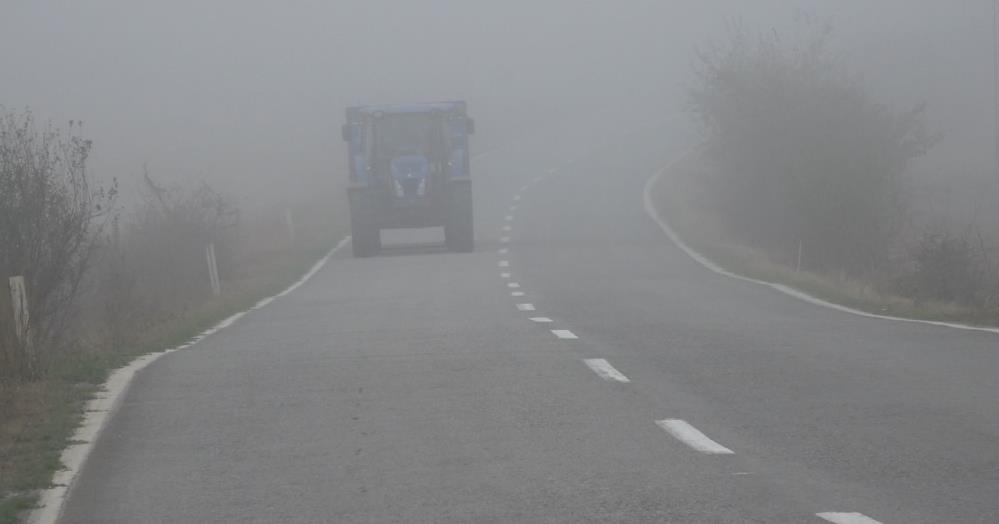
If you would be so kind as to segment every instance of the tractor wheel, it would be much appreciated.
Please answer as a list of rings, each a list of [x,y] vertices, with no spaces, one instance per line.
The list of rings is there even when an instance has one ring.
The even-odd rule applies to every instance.
[[[352,235],[351,242],[353,254],[357,258],[369,257],[377,255],[381,248],[380,235],[380,229],[369,224],[358,223],[357,221],[352,221],[351,227]]]
[[[474,228],[471,184],[467,182],[451,183],[448,216],[445,226],[445,242],[449,250],[457,252],[474,252]]]
[[[369,192],[365,190],[356,190],[352,189],[349,193],[349,198],[351,225],[351,240],[352,250],[355,257],[370,257],[376,255],[381,250],[380,230],[374,219],[376,215],[375,202]]]

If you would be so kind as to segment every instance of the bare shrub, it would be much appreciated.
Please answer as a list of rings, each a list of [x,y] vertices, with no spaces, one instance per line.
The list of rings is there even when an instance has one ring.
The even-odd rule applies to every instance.
[[[925,153],[937,139],[924,131],[922,105],[898,114],[872,99],[865,90],[827,50],[830,31],[825,27],[802,45],[786,44],[776,32],[751,39],[736,25],[727,44],[699,51],[696,65],[697,83],[690,93],[690,108],[703,129],[707,156],[717,167],[707,185],[719,214],[731,232],[743,240],[789,259],[800,240],[809,246],[807,260],[811,268],[869,275],[887,264],[888,245],[896,240],[905,219],[905,192],[901,178],[910,160]]]
[[[94,277],[100,287],[98,300],[102,305],[105,342],[118,351],[142,335],[144,326],[153,326],[182,315],[190,308],[211,298],[205,250],[208,244],[215,243],[221,278],[225,279],[233,253],[239,214],[234,205],[204,182],[190,190],[177,186],[162,186],[147,173],[144,177],[145,185],[141,201],[132,212],[125,215],[127,222],[114,228],[115,233],[102,255],[102,271]]]
[[[974,307],[989,309],[996,307],[999,296],[999,270],[993,262],[993,257],[977,227],[971,226],[962,234],[957,234],[945,226],[938,226],[922,233],[910,250],[912,269],[899,279],[903,293],[918,299],[952,302]]]
[[[115,183],[107,188],[95,185],[85,169],[92,143],[79,135],[82,125],[71,122],[68,130],[57,130],[49,125],[39,130],[30,111],[17,114],[0,108],[0,275],[3,279],[2,291],[6,294],[6,278],[22,274],[26,279],[31,322],[29,328],[30,341],[35,351],[27,351],[27,344],[19,343],[11,336],[9,319],[0,319],[0,326],[4,326],[1,373],[9,378],[36,378],[42,373],[47,359],[60,345],[66,332],[73,305],[106,218],[110,215],[117,192]]]

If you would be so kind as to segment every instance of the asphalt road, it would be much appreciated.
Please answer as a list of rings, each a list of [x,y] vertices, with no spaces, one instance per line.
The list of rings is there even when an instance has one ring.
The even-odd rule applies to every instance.
[[[140,373],[81,474],[62,518],[63,523],[340,522],[639,522],[725,523],[775,522],[999,523],[999,335],[865,318],[803,302],[760,285],[730,279],[702,268],[667,240],[642,209],[642,188],[655,167],[683,151],[680,146],[641,149],[578,132],[487,154],[475,162],[478,252],[453,255],[425,242],[440,235],[423,231],[393,232],[383,256],[356,261],[344,250],[307,284],[185,351],[169,354]]]

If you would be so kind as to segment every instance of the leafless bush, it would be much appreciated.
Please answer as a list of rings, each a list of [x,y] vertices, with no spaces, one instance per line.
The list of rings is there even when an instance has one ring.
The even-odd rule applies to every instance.
[[[952,302],[974,307],[988,309],[996,307],[999,299],[999,268],[995,265],[991,252],[977,227],[971,226],[962,234],[957,234],[945,226],[938,226],[922,233],[911,249],[912,268],[900,278],[900,285],[904,294],[919,299]]]
[[[899,114],[872,100],[860,83],[848,75],[845,67],[826,50],[830,31],[824,28],[802,45],[786,44],[776,32],[753,39],[735,26],[728,44],[698,51],[697,83],[690,93],[690,105],[705,134],[707,156],[719,167],[707,186],[724,222],[738,238],[790,258],[801,240],[808,246],[806,261],[811,268],[869,274],[887,264],[887,246],[895,240],[905,219],[905,193],[901,177],[909,161],[925,153],[937,139],[923,131],[923,106]]]
[[[0,108],[0,274],[5,294],[7,276],[22,275],[26,278],[31,322],[29,328],[30,341],[36,351],[27,351],[27,344],[18,342],[12,337],[10,319],[0,319],[0,326],[6,326],[1,340],[4,345],[0,373],[7,377],[31,378],[40,375],[51,351],[60,344],[97,240],[117,194],[116,184],[106,188],[93,185],[85,167],[92,143],[80,136],[81,125],[71,122],[68,130],[56,130],[50,125],[39,130],[30,112],[13,113]]]
[[[211,296],[205,251],[207,245],[214,243],[223,279],[231,256],[239,212],[230,202],[204,182],[190,191],[178,186],[167,187],[156,183],[147,172],[142,199],[134,211],[126,214],[127,222],[114,228],[115,232],[107,250],[102,255],[102,272],[94,277],[99,284],[98,299],[103,305],[107,342],[115,350],[131,342],[145,324],[153,325],[179,313]]]

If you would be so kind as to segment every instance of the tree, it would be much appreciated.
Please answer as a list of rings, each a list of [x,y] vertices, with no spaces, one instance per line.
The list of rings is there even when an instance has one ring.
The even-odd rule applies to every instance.
[[[707,187],[727,227],[743,241],[786,255],[804,241],[813,267],[862,274],[886,265],[889,245],[896,238],[905,218],[903,173],[911,160],[924,154],[938,139],[924,131],[924,105],[898,113],[873,100],[860,83],[848,74],[844,65],[827,52],[831,29],[824,27],[801,45],[787,45],[776,32],[752,39],[738,25],[733,26],[728,44],[697,51],[695,87],[689,93],[690,109],[704,132],[706,157],[717,167]]]

